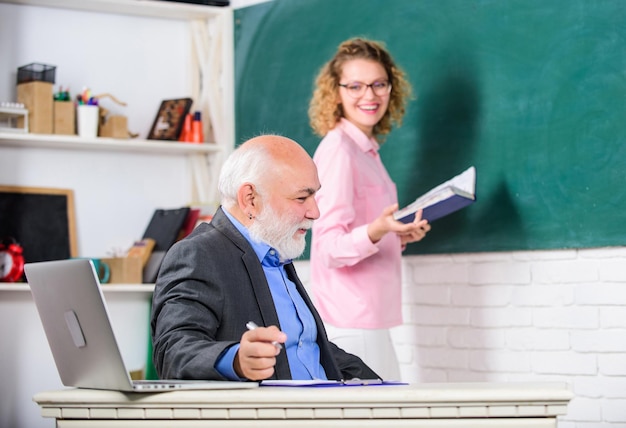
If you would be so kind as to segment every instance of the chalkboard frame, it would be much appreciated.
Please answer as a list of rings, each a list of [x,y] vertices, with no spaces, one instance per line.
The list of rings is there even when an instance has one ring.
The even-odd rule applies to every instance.
[[[8,200],[21,201],[15,203],[23,203],[36,196],[41,200],[55,201],[54,207],[64,205],[64,210],[57,212],[51,212],[52,204],[41,206],[40,216],[50,215],[51,223],[67,224],[67,236],[63,236],[60,243],[51,242],[50,236],[18,236],[14,237],[25,250],[24,255],[26,263],[33,262],[77,257],[77,240],[74,199],[74,193],[72,189],[0,185],[0,206]],[[39,257],[31,258],[26,250],[34,245],[40,248],[46,248],[47,256],[43,258]],[[9,223],[16,223],[18,219],[8,217],[3,220]],[[5,215],[12,216],[11,210],[4,210],[0,218]],[[40,198],[44,196],[50,198]],[[5,228],[0,227],[0,231]]]

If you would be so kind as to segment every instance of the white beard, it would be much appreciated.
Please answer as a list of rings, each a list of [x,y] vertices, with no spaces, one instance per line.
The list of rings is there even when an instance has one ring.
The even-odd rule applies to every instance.
[[[262,242],[274,248],[278,253],[281,262],[299,257],[304,251],[306,244],[305,234],[295,233],[300,229],[310,229],[312,225],[312,220],[306,220],[297,224],[288,214],[279,216],[268,203],[260,214],[256,217],[254,222],[249,227],[249,232],[252,239],[257,242]]]

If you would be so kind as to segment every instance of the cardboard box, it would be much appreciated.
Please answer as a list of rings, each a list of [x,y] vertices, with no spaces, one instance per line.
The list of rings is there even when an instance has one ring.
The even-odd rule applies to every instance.
[[[109,284],[138,284],[142,283],[143,272],[142,261],[140,257],[120,257],[116,258],[103,258],[101,260],[109,265],[110,269],[110,275]]]
[[[43,134],[53,134],[53,83],[37,81],[32,82],[17,84],[17,101],[24,104],[29,112],[29,132]]]
[[[114,116],[109,116],[100,126],[99,137],[105,137],[121,139],[128,139],[129,137],[127,123],[127,119],[125,116],[118,115]]]
[[[142,261],[142,267],[145,267],[148,261],[156,243],[154,239],[150,238],[144,238],[141,240],[135,242],[131,248],[127,251],[126,257],[139,257]]]
[[[53,111],[54,124],[53,129],[54,134],[71,135],[75,135],[76,124],[75,123],[75,109],[73,101],[53,101],[54,106]]]

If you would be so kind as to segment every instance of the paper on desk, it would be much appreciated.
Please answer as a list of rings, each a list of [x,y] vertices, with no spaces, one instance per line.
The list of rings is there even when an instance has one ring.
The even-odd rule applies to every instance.
[[[337,381],[339,380],[332,380],[314,379],[312,380],[264,380],[260,382],[260,386],[277,386],[300,387],[330,387],[353,386],[363,386],[386,385],[406,385],[406,383],[395,381],[384,381],[380,379],[356,379]]]

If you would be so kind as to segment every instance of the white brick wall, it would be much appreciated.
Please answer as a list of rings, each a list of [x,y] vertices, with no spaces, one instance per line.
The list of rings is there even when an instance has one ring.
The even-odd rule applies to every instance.
[[[404,257],[404,324],[393,331],[404,381],[412,382],[523,381],[567,381],[575,395],[569,406],[567,415],[559,420],[559,428],[626,428],[626,247],[592,249],[412,256]],[[302,280],[308,285],[309,275],[308,261],[297,262],[297,269]]]

